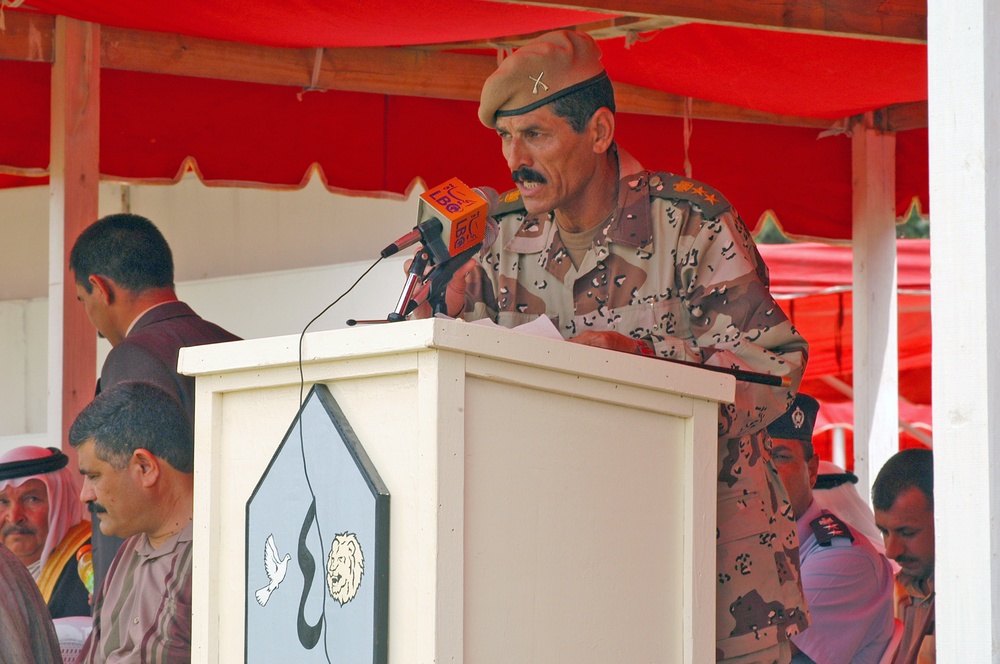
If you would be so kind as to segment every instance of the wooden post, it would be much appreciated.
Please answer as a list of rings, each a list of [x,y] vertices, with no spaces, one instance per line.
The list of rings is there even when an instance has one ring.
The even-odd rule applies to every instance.
[[[855,474],[859,477],[858,490],[866,497],[870,495],[871,482],[885,461],[898,450],[898,368],[897,265],[895,227],[895,134],[877,128],[870,113],[852,125],[853,223],[853,369]]]
[[[68,431],[76,415],[93,398],[96,379],[96,331],[76,297],[74,279],[68,268],[68,256],[75,237],[98,216],[98,183],[100,63],[100,26],[57,16],[54,65],[52,70],[49,261],[49,381],[48,426],[50,444],[63,447],[75,460],[75,451],[68,446]]]
[[[933,218],[931,256],[933,376],[936,629],[938,662],[995,662],[1000,651],[1000,595],[995,591],[1000,577],[1000,401],[1000,209],[1000,0],[930,0],[928,7],[930,194]]]

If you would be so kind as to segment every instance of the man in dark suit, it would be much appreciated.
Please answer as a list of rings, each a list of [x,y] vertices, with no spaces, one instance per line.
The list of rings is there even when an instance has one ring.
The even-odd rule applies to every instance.
[[[199,317],[188,305],[178,300],[174,287],[174,269],[171,250],[164,237],[150,220],[135,214],[116,214],[101,218],[82,232],[72,248],[68,265],[74,274],[78,297],[95,327],[113,346],[101,370],[97,393],[125,381],[139,380],[155,384],[176,397],[183,405],[192,421],[194,410],[194,378],[177,374],[176,368],[180,348],[240,339],[228,331]],[[95,588],[99,586],[122,540],[105,537],[99,530],[99,514],[94,514]]]

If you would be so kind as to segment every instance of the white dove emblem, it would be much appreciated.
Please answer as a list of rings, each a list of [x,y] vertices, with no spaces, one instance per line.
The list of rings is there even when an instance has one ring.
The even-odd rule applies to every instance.
[[[255,593],[256,600],[262,607],[266,605],[272,592],[280,585],[286,575],[287,567],[291,554],[286,554],[283,559],[279,559],[274,541],[273,534],[270,534],[265,542],[264,551],[264,567],[269,580],[268,585],[259,589]]]

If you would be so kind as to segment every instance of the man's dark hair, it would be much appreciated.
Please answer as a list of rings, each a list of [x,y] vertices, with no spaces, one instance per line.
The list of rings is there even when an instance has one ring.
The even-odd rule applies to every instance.
[[[174,284],[174,269],[171,249],[162,234],[149,219],[135,214],[122,213],[103,217],[84,230],[77,239],[70,253],[69,267],[73,270],[76,282],[85,288],[88,293],[92,292],[89,275],[100,275],[111,279],[119,286],[133,292],[139,293],[152,288],[172,288]]]
[[[564,118],[573,130],[578,134],[583,132],[588,122],[597,110],[605,106],[614,114],[616,110],[613,87],[609,78],[603,77],[594,83],[551,102],[552,111],[558,116]]]
[[[78,415],[70,429],[69,440],[71,446],[78,447],[89,440],[93,440],[96,457],[119,469],[124,468],[135,451],[141,448],[166,461],[174,468],[185,473],[193,473],[193,431],[187,412],[176,398],[156,385],[140,381],[126,381],[115,385],[99,394]]]
[[[890,510],[898,497],[912,487],[920,489],[926,497],[929,508],[933,509],[933,453],[929,449],[913,448],[898,452],[886,462],[879,472],[872,486],[872,499],[874,508],[881,511]]]

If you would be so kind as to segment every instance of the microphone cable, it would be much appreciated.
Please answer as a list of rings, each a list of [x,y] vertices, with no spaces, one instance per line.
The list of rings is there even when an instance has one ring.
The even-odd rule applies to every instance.
[[[303,359],[302,355],[303,351],[303,344],[304,336],[309,328],[314,323],[339,302],[357,286],[384,258],[380,256],[351,284],[349,288],[328,305],[307,323],[300,334],[298,344],[298,368],[300,380],[299,403],[300,410],[304,399],[304,382]]]
[[[309,477],[308,466],[305,462],[304,427],[302,412],[304,400],[303,342],[305,333],[314,323],[356,287],[360,281],[372,271],[381,261],[383,257],[380,257],[370,266],[351,284],[349,288],[324,308],[306,324],[299,336],[298,345],[298,368],[300,380],[299,393],[299,405],[297,414],[300,449],[300,453],[303,464],[303,473],[313,506],[315,504],[316,496]],[[324,652],[327,662],[331,661],[325,634],[327,629],[326,608],[326,592],[322,593],[323,601],[323,608],[321,616]],[[313,516],[317,536],[320,540],[321,550],[325,552],[320,522]]]

